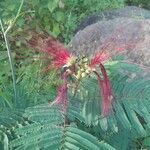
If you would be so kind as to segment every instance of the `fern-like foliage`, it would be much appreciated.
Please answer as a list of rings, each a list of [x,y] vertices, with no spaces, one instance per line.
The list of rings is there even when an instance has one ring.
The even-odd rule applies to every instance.
[[[17,86],[17,91],[16,95],[17,101],[14,101],[13,91],[11,86],[5,88],[4,89],[3,87],[0,93],[0,131],[0,149],[3,150],[3,149],[6,150],[8,149],[10,140],[14,139],[14,132],[15,128],[28,124],[27,119],[23,117],[24,111],[25,108],[33,104],[31,100],[31,98],[29,98],[29,95],[25,89],[21,86]]]
[[[0,149],[8,150],[9,145],[9,141],[13,139],[14,137],[13,138],[14,129],[19,127],[20,126],[25,123],[25,121],[23,117],[22,116],[22,115],[24,111],[22,109],[18,109],[4,108],[4,110],[0,112]]]
[[[119,62],[115,61],[104,64],[110,77],[110,80],[113,91],[113,95],[114,99],[112,105],[111,111],[108,116],[104,117],[100,115],[101,109],[100,95],[99,94],[97,81],[96,77],[89,78],[85,78],[80,84],[77,92],[75,96],[71,96],[70,106],[77,106],[75,111],[79,113],[84,119],[80,120],[88,126],[94,126],[95,134],[103,139],[107,141],[117,149],[126,149],[133,145],[132,141],[136,141],[136,139],[140,138],[148,136],[146,130],[150,125],[150,108],[149,110],[150,102],[150,85],[149,72],[136,65],[130,64],[123,62]],[[81,104],[77,104],[78,101]],[[99,136],[97,133],[98,130]],[[101,133],[103,136],[101,137]]]
[[[23,124],[24,120],[25,121],[23,117],[24,109],[31,105],[33,105],[32,104],[28,95],[24,89],[20,86],[17,86],[17,94],[16,96],[17,100],[14,104],[13,93],[12,89],[8,88],[7,87],[7,91],[4,91],[3,89],[3,94],[0,95],[0,101],[4,102],[0,110],[0,123],[1,127],[7,128],[9,129],[16,126],[20,123]]]
[[[19,137],[13,141],[11,145],[14,149],[45,149],[72,149],[86,149],[92,150],[105,149],[115,149],[119,150],[136,149],[142,148],[138,146],[138,139],[145,138],[149,135],[147,131],[150,126],[150,108],[148,107],[150,104],[150,83],[149,72],[145,69],[133,64],[128,63],[119,61],[113,61],[106,64],[105,63],[105,67],[109,76],[112,89],[113,93],[113,99],[111,108],[109,115],[105,116],[101,115],[101,97],[99,91],[97,78],[94,74],[88,77],[83,78],[79,83],[75,95],[71,88],[69,90],[69,95],[68,106],[65,114],[59,106],[49,106],[49,104],[33,107],[26,109],[25,117],[32,121],[30,124],[16,130],[16,133]]]
[[[13,126],[20,122],[24,121],[23,120],[22,116],[23,110],[11,109],[6,109],[0,113],[0,122],[1,126],[6,127],[8,128]]]
[[[65,117],[61,112],[60,108],[56,106],[50,108],[48,104],[44,105],[42,105],[26,109],[25,117],[28,117],[33,123],[21,128],[18,128],[16,131],[17,135],[19,135],[19,138],[13,141],[12,140],[11,146],[15,148],[16,150],[27,149],[27,150],[42,149],[46,150],[53,149],[53,150],[58,149],[74,150],[81,149],[85,150],[88,149],[106,149],[111,150],[115,149],[108,144],[102,141],[100,143],[97,138],[92,135],[81,130],[77,128],[78,127],[74,124],[68,124],[68,123]]]

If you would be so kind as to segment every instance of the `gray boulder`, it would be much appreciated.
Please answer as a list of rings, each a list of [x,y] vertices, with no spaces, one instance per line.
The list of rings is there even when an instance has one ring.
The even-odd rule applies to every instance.
[[[122,17],[126,18],[143,19],[150,19],[150,11],[149,11],[145,9],[139,8],[141,7],[131,6],[127,6],[127,7],[114,10],[112,10],[101,12],[94,13],[91,15],[85,18],[79,25],[75,32],[80,31],[78,30],[83,30],[86,26],[96,23],[99,21],[104,21],[108,20]]]
[[[71,41],[68,46],[72,53],[76,55],[80,55],[84,54],[90,56],[95,54],[96,53],[104,51],[108,53],[111,56],[115,55],[119,55],[123,52],[127,59],[139,64],[144,65],[150,66],[150,19],[140,19],[126,18],[121,17],[123,18],[119,18],[106,21],[100,21],[85,28],[81,31],[80,31],[75,35]]]

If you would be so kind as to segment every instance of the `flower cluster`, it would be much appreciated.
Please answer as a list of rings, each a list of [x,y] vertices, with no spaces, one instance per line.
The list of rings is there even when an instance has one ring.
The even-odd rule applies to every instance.
[[[64,46],[58,42],[58,41],[51,37],[49,37],[49,38],[43,41],[40,47],[40,51],[45,53],[51,57],[51,67],[55,67],[53,68],[64,70],[62,71],[61,72],[62,84],[58,87],[57,91],[57,95],[55,99],[51,104],[51,105],[56,104],[60,104],[64,106],[63,108],[67,108],[67,95],[68,85],[67,87],[68,81],[68,77],[73,75],[76,79],[78,81],[87,76],[90,76],[91,73],[94,73],[97,77],[100,92],[102,101],[102,106],[101,111],[102,109],[102,115],[108,115],[110,108],[112,98],[112,94],[109,79],[107,75],[106,71],[102,63],[108,59],[108,54],[106,53],[98,53],[96,54],[90,59],[84,56],[78,58],[70,53],[68,49],[64,48]],[[100,69],[100,75],[97,70],[98,66]]]

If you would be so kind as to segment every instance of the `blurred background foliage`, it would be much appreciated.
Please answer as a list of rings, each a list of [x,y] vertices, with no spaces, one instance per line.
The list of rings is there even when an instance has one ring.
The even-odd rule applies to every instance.
[[[26,41],[31,39],[34,35],[34,33],[42,34],[46,36],[52,35],[58,39],[66,45],[71,39],[75,35],[75,30],[79,24],[82,19],[86,16],[94,12],[99,11],[97,12],[123,7],[126,5],[134,5],[150,9],[150,4],[149,0],[91,0],[25,0],[20,14],[16,22],[8,36],[12,52],[12,56],[15,62],[15,66],[16,82],[19,89],[24,89],[28,96],[34,95],[34,93],[38,93],[38,99],[35,95],[31,100],[33,104],[39,103],[50,100],[55,96],[55,92],[56,88],[60,81],[56,80],[57,76],[55,71],[43,72],[43,67],[48,64],[42,60],[38,53],[33,52],[27,45]],[[0,100],[0,104],[5,105],[6,102],[10,107],[12,100],[10,95],[8,91],[12,92],[12,86],[11,73],[4,41],[3,36],[1,31],[0,34]],[[15,17],[21,2],[20,0],[4,0],[0,2],[0,17],[3,22],[5,30]],[[45,100],[39,98],[40,96],[44,95]]]
[[[9,33],[8,37],[9,39],[12,55],[15,62],[15,69],[17,88],[25,90],[28,96],[32,97],[32,103],[35,104],[50,100],[55,96],[55,92],[57,84],[59,84],[59,79],[56,80],[57,76],[55,71],[46,72],[46,73],[42,71],[44,66],[47,64],[41,58],[38,53],[33,52],[27,45],[28,45],[26,41],[31,39],[35,33],[42,34],[46,36],[51,35],[55,37],[67,45],[67,44],[73,36],[76,28],[82,19],[89,14],[96,11],[100,11],[122,7],[124,6],[123,0],[75,0],[77,1],[71,0],[25,0],[20,14],[15,24]],[[12,94],[11,77],[11,73],[4,41],[3,36],[1,31],[0,36],[0,69],[1,67],[0,76],[0,96],[2,100],[0,101],[4,106],[4,101],[7,102],[8,100],[10,107],[12,100],[10,103],[11,96],[5,96],[9,94],[8,88]],[[20,0],[4,0],[0,2],[0,17],[3,21],[4,29],[6,29],[16,16],[19,7],[21,2]],[[44,95],[44,100],[39,98]],[[37,95],[38,92],[38,96],[30,96],[36,94]]]
[[[12,139],[12,131],[14,130],[14,126],[19,126],[19,120],[17,116],[17,125],[11,117],[14,117],[17,110],[7,110],[5,108],[12,108],[16,107],[20,109],[24,109],[26,107],[53,100],[55,96],[56,86],[61,82],[58,78],[57,72],[54,69],[48,72],[44,72],[43,69],[47,66],[48,60],[44,61],[41,58],[40,54],[33,52],[29,46],[28,48],[26,41],[31,39],[34,35],[34,33],[42,34],[46,36],[48,35],[52,35],[58,39],[66,45],[71,39],[75,35],[75,30],[79,24],[82,19],[86,16],[94,12],[98,11],[98,12],[106,10],[120,8],[126,5],[134,5],[150,9],[150,0],[25,0],[21,12],[18,17],[16,22],[11,30],[8,35],[12,56],[15,63],[15,70],[17,89],[17,103],[14,107],[12,80],[10,66],[6,49],[2,33],[0,28],[0,126],[0,147],[5,143],[7,149],[8,142],[8,138]],[[21,2],[20,0],[2,0],[0,3],[0,19],[2,19],[5,30],[15,17]],[[1,125],[1,118],[7,124],[5,127]],[[145,139],[145,143],[149,143],[149,139]],[[5,109],[5,113],[3,110]]]
[[[128,5],[132,5],[144,8],[149,9],[150,9],[150,1],[148,0],[125,0],[125,3]]]
[[[73,35],[73,32],[82,18],[94,11],[100,11],[122,7],[124,4],[123,0],[85,0],[76,0],[78,1],[70,0],[26,0],[24,3],[23,10],[16,24],[16,28],[14,28],[16,34],[16,32],[18,34],[24,31],[33,30],[37,32],[46,32],[56,37],[59,37],[62,41],[67,43]],[[6,24],[10,22],[11,20],[15,15],[19,6],[20,1],[18,0],[5,0],[0,3],[0,10],[1,16]],[[17,31],[16,30],[17,27]]]

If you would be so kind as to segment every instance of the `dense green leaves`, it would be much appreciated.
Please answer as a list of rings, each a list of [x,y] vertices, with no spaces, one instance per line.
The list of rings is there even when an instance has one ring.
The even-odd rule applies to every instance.
[[[146,70],[136,65],[122,62],[122,59],[106,63],[105,66],[109,75],[114,98],[109,115],[105,117],[101,115],[101,99],[96,78],[94,74],[88,78],[84,78],[80,83],[76,94],[72,96],[71,87],[69,90],[69,99],[66,113],[64,113],[60,107],[54,106],[50,107],[48,101],[52,101],[55,96],[56,86],[60,83],[57,74],[54,70],[49,73],[40,71],[45,65],[38,54],[34,54],[28,51],[26,40],[32,39],[32,33],[47,33],[59,38],[63,42],[68,43],[74,33],[75,28],[83,17],[94,11],[101,11],[107,9],[111,9],[124,6],[123,0],[94,0],[76,0],[29,0],[24,3],[22,11],[17,20],[9,36],[13,59],[15,59],[15,63],[17,80],[17,100],[15,104],[12,92],[12,87],[10,78],[11,74],[7,54],[1,33],[0,36],[0,87],[0,149],[13,149],[20,150],[24,149],[31,150],[38,149],[49,150],[62,149],[75,150],[80,149],[85,150],[102,149],[107,150],[116,149],[120,150],[150,148],[149,130],[150,126],[150,82],[149,77],[150,73]],[[0,2],[0,16],[6,29],[14,19],[20,4],[20,0],[5,0]],[[37,104],[46,102],[43,106]]]
[[[5,150],[9,150],[8,138],[6,133],[1,131],[0,129],[0,147],[4,149]]]
[[[55,149],[53,150],[62,148],[63,149],[84,149],[82,150],[91,149],[104,149],[113,150],[114,148],[102,141],[100,143],[97,138],[92,135],[77,128],[75,124],[66,125],[64,115],[60,113],[60,108],[56,106],[53,106],[50,108],[47,103],[46,105],[41,105],[26,109],[25,117],[26,117],[34,122],[34,123],[28,125],[17,129],[16,133],[19,137],[19,138],[13,141],[12,140],[11,146],[18,150],[19,149],[31,149],[33,150],[38,148],[38,149],[42,148],[45,149],[52,148]]]
[[[133,1],[129,0],[125,0],[125,2],[129,5],[133,5],[145,8],[150,9],[150,1],[148,0],[143,0],[145,1],[141,0],[131,0]]]
[[[88,0],[87,1],[81,0],[76,1],[72,0],[43,0],[45,1],[39,0],[29,0],[24,2],[23,11],[20,15],[16,23],[17,29],[16,27],[17,32],[16,34],[16,30],[13,34],[14,37],[17,33],[23,37],[25,36],[23,35],[25,30],[36,30],[38,33],[43,31],[53,35],[56,37],[58,37],[62,40],[68,43],[70,39],[73,35],[73,33],[75,29],[83,17],[91,12],[96,11],[102,11],[109,8],[109,9],[116,8],[123,6],[123,1],[119,0],[112,0],[114,1],[108,0],[102,0],[100,3],[99,0],[94,1]],[[20,1],[18,0],[5,0],[1,2],[0,3],[0,11],[1,17],[3,20],[6,26],[10,23],[10,21],[14,18],[20,3]]]
[[[98,87],[97,80],[94,75],[88,78],[84,78],[80,84],[79,84],[77,93],[73,96],[70,88],[69,101],[68,108],[66,113],[62,113],[62,109],[56,106],[49,107],[49,105],[42,105],[33,107],[26,109],[25,117],[34,122],[35,123],[29,125],[22,128],[17,129],[16,133],[22,137],[13,141],[13,146],[21,148],[27,146],[26,148],[33,147],[37,144],[43,143],[43,146],[51,147],[51,146],[56,148],[61,147],[65,149],[113,149],[113,147],[118,150],[121,149],[125,150],[131,148],[137,148],[141,145],[135,144],[137,140],[148,136],[147,131],[150,126],[150,111],[148,106],[150,105],[150,97],[149,93],[150,89],[149,83],[150,81],[148,77],[149,72],[136,65],[131,65],[124,62],[120,62],[116,61],[105,64],[106,69],[109,74],[110,80],[112,87],[114,99],[112,105],[109,116],[103,117],[101,114],[101,100]],[[99,142],[97,141],[96,137],[103,141],[103,140],[107,143]],[[143,143],[147,145],[148,138],[146,138]],[[50,141],[54,138],[53,142],[49,143],[45,142],[44,141]],[[143,79],[143,71],[147,72]],[[135,77],[131,76],[131,74],[135,74]],[[54,133],[54,135],[50,135]],[[19,143],[16,145],[14,144]]]

